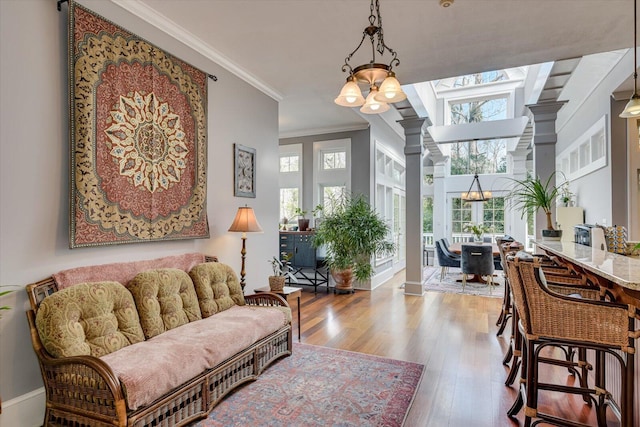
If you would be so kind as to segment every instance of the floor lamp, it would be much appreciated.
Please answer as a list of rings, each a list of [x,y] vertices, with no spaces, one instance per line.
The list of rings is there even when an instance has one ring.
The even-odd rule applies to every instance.
[[[246,273],[245,269],[246,247],[246,232],[261,232],[263,231],[256,218],[253,209],[245,205],[244,207],[239,207],[233,222],[228,231],[233,232],[242,232],[242,248],[241,252],[242,260],[240,276],[241,277],[240,284],[243,291],[245,287],[245,277]]]

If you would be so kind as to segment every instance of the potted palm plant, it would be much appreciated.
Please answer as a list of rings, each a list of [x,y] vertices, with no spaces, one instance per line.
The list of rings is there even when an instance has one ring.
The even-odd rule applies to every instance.
[[[371,264],[371,257],[377,254],[393,253],[395,245],[387,240],[390,230],[389,226],[376,212],[362,195],[354,196],[345,195],[333,205],[331,212],[325,212],[323,219],[316,229],[313,241],[315,247],[325,246],[326,250],[325,262],[336,282],[336,292],[353,292],[353,279],[360,281],[368,281],[373,274],[373,268]]]
[[[294,270],[289,261],[293,256],[293,254],[285,253],[283,252],[282,256],[278,259],[275,255],[270,261],[272,267],[273,275],[268,277],[270,290],[275,292],[282,291],[286,283],[287,279],[294,282],[298,282],[294,272]]]
[[[544,182],[538,177],[527,176],[527,178],[521,180],[513,179],[514,183],[513,187],[506,197],[507,202],[511,204],[514,208],[521,210],[521,216],[523,217],[528,213],[534,213],[541,209],[546,214],[546,228],[541,230],[542,239],[559,239],[562,235],[562,230],[554,229],[552,218],[552,208],[555,200],[559,194],[559,189],[552,182],[555,172]]]

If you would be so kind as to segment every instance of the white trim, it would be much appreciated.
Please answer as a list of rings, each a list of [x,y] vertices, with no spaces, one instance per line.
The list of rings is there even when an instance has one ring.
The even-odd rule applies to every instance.
[[[22,395],[2,403],[2,413],[0,416],[0,425],[9,427],[10,426],[32,427],[41,426],[44,420],[46,401],[44,386],[31,392]]]
[[[313,136],[323,135],[327,134],[365,130],[369,128],[369,123],[359,124],[349,125],[337,127],[330,127],[307,129],[280,133],[279,138],[281,139],[298,137]]]
[[[252,74],[247,71],[220,52],[216,50],[203,40],[165,16],[159,13],[142,2],[135,0],[110,0],[115,4],[119,6],[141,19],[186,45],[208,59],[216,63],[262,92],[279,102],[283,100],[284,96],[279,92]]]
[[[607,165],[607,161],[609,148],[609,133],[607,123],[607,115],[605,114],[599,119],[586,131],[569,146],[558,155],[556,157],[556,169],[561,171],[566,177],[570,181],[574,180],[591,173]],[[600,143],[601,144],[602,156],[595,160],[592,159],[593,149],[593,145],[598,143],[599,137],[601,138]],[[572,154],[577,162],[576,169],[571,173],[571,168]],[[588,159],[581,160],[581,155],[583,151]],[[582,160],[587,162],[581,166]]]

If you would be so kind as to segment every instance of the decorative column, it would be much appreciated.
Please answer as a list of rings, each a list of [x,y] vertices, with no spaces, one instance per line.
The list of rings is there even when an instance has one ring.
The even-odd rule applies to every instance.
[[[544,102],[527,106],[533,115],[534,128],[533,143],[533,174],[541,179],[543,183],[556,171],[556,152],[555,147],[557,140],[556,125],[557,113],[567,101],[553,101],[551,102]],[[543,211],[538,211],[535,218],[534,225],[534,230],[539,230],[539,224],[546,224],[546,217]],[[553,216],[555,218],[555,206],[552,206]],[[540,236],[533,236],[537,238]]]
[[[425,293],[423,287],[422,224],[423,211],[422,198],[423,168],[423,125],[427,119],[415,117],[398,121],[405,131],[405,147],[404,151],[406,166],[406,272],[406,280],[404,288],[404,294],[421,296]]]
[[[508,203],[507,205],[508,209],[505,210],[505,224],[508,215],[509,221],[508,220],[509,228],[505,229],[505,233],[510,235],[520,242],[526,242],[527,234],[527,220],[526,216],[523,217],[520,210],[512,209]],[[526,179],[527,173],[527,157],[531,150],[527,149],[513,151],[508,157],[509,157],[511,163],[510,170],[513,171],[513,178],[517,180],[522,180]]]

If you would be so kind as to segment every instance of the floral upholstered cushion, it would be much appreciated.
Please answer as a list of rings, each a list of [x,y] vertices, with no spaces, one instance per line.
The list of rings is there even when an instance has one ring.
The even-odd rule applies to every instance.
[[[81,355],[89,355],[100,357],[145,339],[143,334],[135,304],[130,292],[118,282],[100,282],[98,283],[83,283],[59,291],[45,298],[40,305],[36,317],[36,324],[40,338],[46,350],[54,357],[65,357]]]
[[[136,275],[127,285],[132,294],[137,307],[144,335],[148,339],[174,328],[202,318],[196,293],[190,277],[185,271],[178,269],[164,268],[144,271]]]
[[[245,303],[243,292],[235,273],[228,265],[216,262],[198,264],[189,273],[193,281],[198,298],[202,317],[205,318],[217,313],[228,309],[236,305],[244,305]]]

